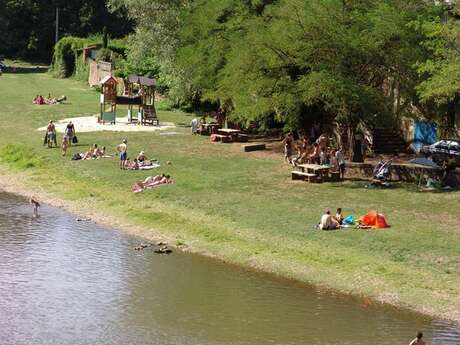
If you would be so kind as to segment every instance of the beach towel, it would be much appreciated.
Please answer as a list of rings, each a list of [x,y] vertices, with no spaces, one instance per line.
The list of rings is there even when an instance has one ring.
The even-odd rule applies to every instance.
[[[139,170],[149,170],[154,169],[160,167],[160,164],[154,163],[150,164],[152,165],[141,166],[140,165]]]
[[[360,224],[366,226],[368,226],[374,228],[379,228],[379,229],[383,228],[387,228],[391,227],[388,224],[384,215],[376,212],[377,211],[370,211],[365,215],[360,218]]]

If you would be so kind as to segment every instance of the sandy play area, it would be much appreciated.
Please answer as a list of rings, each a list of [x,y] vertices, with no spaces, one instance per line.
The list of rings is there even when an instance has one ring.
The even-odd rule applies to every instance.
[[[102,124],[97,122],[97,115],[95,116],[77,117],[64,119],[55,123],[56,131],[63,134],[67,125],[71,120],[75,127],[76,132],[85,132],[108,131],[131,132],[151,132],[169,130],[176,128],[175,123],[166,122],[160,123],[160,126],[144,126],[129,123],[127,117],[119,118],[118,116],[116,124]],[[39,131],[46,131],[47,126],[36,129]]]

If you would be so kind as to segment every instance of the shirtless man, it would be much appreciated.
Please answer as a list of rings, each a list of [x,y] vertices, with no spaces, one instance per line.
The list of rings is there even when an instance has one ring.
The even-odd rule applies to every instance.
[[[414,340],[413,339],[409,345],[426,345],[426,343],[422,340],[423,336],[423,334],[422,332],[418,332],[416,338]]]
[[[119,152],[120,158],[120,169],[126,169],[127,153],[127,141],[128,140],[124,139],[121,144],[120,143],[117,147],[117,151]]]
[[[338,222],[331,214],[329,210],[327,210],[325,214],[321,217],[320,225],[319,226],[321,230],[332,230],[340,228],[340,224]]]

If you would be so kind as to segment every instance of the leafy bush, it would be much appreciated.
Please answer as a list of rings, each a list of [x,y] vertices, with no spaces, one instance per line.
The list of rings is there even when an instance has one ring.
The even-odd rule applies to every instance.
[[[101,45],[103,37],[99,34],[95,35],[92,35],[86,38],[82,38],[70,36],[62,37],[55,46],[52,64],[51,68],[51,72],[55,77],[62,78],[73,76],[77,79],[82,80],[86,80],[88,76],[88,67],[82,61],[81,56],[83,48],[92,45]],[[98,52],[97,59],[100,60],[109,61],[116,60],[125,55],[127,47],[124,39],[113,39],[108,44],[108,48],[102,49]]]
[[[97,53],[96,57],[96,61],[101,61],[112,62],[113,58],[114,60],[114,55],[112,51],[110,49],[106,48],[101,48]]]
[[[83,48],[90,43],[87,39],[69,36],[67,36],[59,40],[55,46],[52,64],[51,69],[52,74],[57,77],[62,78],[67,77],[74,74],[74,69],[77,65],[78,51]],[[72,66],[68,66],[72,63],[68,58],[73,58],[73,69],[71,70]],[[73,56],[68,55],[73,54]]]

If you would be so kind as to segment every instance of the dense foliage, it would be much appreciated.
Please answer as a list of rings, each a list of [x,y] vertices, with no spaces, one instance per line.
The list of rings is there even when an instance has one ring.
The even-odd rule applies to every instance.
[[[83,48],[91,45],[95,45],[100,47],[96,57],[97,61],[119,62],[123,66],[124,62],[124,58],[127,48],[125,40],[121,39],[107,40],[107,47],[103,48],[104,42],[104,36],[98,35],[92,35],[86,38],[82,38],[70,36],[66,36],[58,41],[54,48],[53,58],[51,68],[52,73],[58,77],[67,77],[74,76],[78,79],[87,80],[88,76],[88,65],[84,63],[82,58]]]
[[[60,37],[70,35],[85,37],[90,34],[102,32],[103,28],[107,27],[108,35],[114,37],[121,37],[132,31],[132,22],[126,17],[125,12],[121,9],[113,13],[109,12],[104,1],[98,0],[74,0],[70,1],[60,0],[1,0],[0,5],[0,55],[8,55],[16,57],[24,57],[36,60],[50,61],[55,40],[55,11],[58,6],[60,10],[60,23],[59,27]]]

